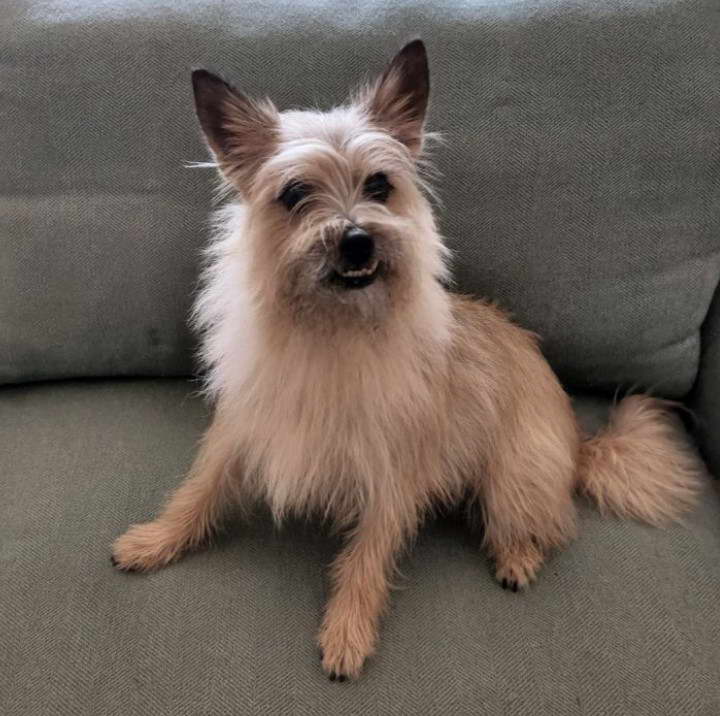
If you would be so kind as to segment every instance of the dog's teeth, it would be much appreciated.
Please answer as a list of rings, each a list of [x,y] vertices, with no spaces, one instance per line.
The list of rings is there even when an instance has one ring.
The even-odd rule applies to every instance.
[[[341,276],[350,278],[367,276],[373,274],[378,266],[377,262],[371,266],[363,269],[340,272]]]

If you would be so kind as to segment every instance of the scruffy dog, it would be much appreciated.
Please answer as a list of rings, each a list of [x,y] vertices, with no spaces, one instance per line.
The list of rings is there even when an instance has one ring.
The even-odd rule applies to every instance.
[[[205,541],[228,506],[265,500],[279,521],[286,513],[322,514],[347,533],[347,544],[332,567],[332,590],[318,638],[324,671],[333,679],[355,678],[377,645],[380,616],[386,607],[396,558],[432,507],[468,499],[482,507],[485,546],[502,587],[525,588],[535,577],[549,551],[564,545],[576,534],[575,491],[587,493],[605,511],[655,524],[674,519],[692,504],[702,466],[683,446],[666,405],[644,395],[621,400],[604,431],[589,440],[581,435],[569,399],[538,349],[533,335],[515,325],[495,306],[447,292],[447,252],[439,237],[420,168],[429,85],[425,47],[418,39],[403,48],[376,82],[357,93],[349,104],[329,111],[278,111],[270,101],[254,101],[205,70],[193,73],[197,116],[221,174],[238,199],[221,210],[194,318],[204,337],[203,355],[216,411],[190,475],[153,522],[133,526],[113,544],[113,561],[120,569],[145,571],[162,567]]]

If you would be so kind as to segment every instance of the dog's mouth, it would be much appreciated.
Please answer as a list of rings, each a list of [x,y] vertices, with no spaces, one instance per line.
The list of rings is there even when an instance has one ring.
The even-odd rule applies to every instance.
[[[378,278],[382,271],[383,265],[378,259],[374,259],[371,263],[364,267],[359,269],[346,269],[338,268],[333,271],[330,276],[330,281],[334,284],[345,289],[359,289],[364,288],[370,285]]]

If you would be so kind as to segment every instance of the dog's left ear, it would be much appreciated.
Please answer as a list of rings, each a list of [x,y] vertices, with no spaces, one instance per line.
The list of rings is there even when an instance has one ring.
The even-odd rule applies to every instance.
[[[417,39],[404,46],[391,62],[367,96],[367,107],[372,120],[391,134],[408,148],[413,155],[418,156],[422,150],[423,138],[423,130],[429,95],[429,73],[426,49],[422,40]]]
[[[247,191],[253,177],[264,160],[272,154],[276,142],[277,120],[277,110],[269,101],[259,102],[251,99],[219,77],[203,69],[196,69],[192,74],[196,113],[207,143],[217,160],[221,172],[241,193]]]

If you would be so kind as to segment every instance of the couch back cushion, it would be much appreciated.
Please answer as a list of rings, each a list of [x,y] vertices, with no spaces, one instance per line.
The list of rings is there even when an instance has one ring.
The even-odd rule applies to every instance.
[[[698,362],[700,326],[717,283],[720,264],[720,168],[717,127],[720,114],[719,21],[711,0],[621,2],[604,0],[588,4],[494,2],[475,8],[462,0],[449,0],[434,7],[423,2],[365,3],[359,11],[341,0],[325,3],[226,3],[221,0],[187,0],[162,6],[134,0],[98,4],[9,0],[0,6],[0,36],[5,58],[0,67],[0,107],[3,166],[0,182],[0,382],[94,375],[171,375],[191,373],[193,341],[186,324],[208,226],[213,180],[210,171],[186,169],[184,162],[206,158],[192,110],[189,69],[203,65],[221,72],[251,94],[270,95],[281,108],[338,103],[359,79],[377,71],[405,40],[418,34],[428,42],[432,77],[430,127],[445,134],[446,145],[437,150],[442,229],[455,253],[455,273],[459,290],[498,299],[524,325],[541,334],[545,353],[566,383],[585,389],[646,385],[667,396],[682,396],[692,384]]]

